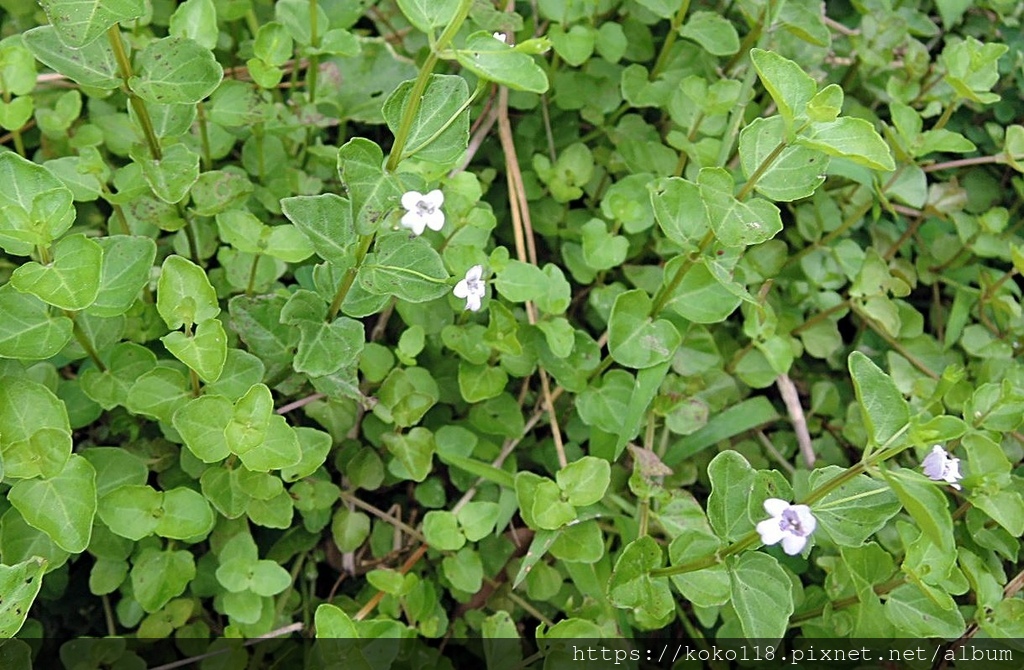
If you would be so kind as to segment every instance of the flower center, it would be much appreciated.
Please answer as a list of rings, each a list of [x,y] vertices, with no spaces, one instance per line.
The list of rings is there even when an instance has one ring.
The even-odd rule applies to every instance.
[[[801,537],[805,536],[806,534],[802,527],[800,519],[797,513],[791,509],[787,509],[782,513],[780,521],[780,529]]]
[[[417,216],[423,216],[432,215],[435,211],[436,208],[428,202],[424,200],[420,200],[415,207]]]
[[[482,281],[475,279],[466,279],[466,284],[468,292],[472,294],[478,293],[482,292]]]

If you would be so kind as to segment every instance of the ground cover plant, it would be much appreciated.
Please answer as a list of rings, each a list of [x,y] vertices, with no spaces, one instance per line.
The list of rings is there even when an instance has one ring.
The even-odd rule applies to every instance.
[[[539,0],[498,4],[483,0],[0,0],[0,250],[0,622],[2,667],[27,669],[57,639],[65,668],[138,667],[221,651],[203,667],[294,667],[297,653],[372,669],[439,664],[438,640],[501,669],[530,665],[565,640],[664,636],[701,646],[742,639],[799,645],[802,638],[929,638],[946,651],[985,637],[1024,640],[1021,545],[1024,528],[1024,398],[1021,205],[1024,150],[1021,6],[1013,1]],[[407,645],[309,647],[240,641],[261,637],[407,637]],[[530,639],[522,648],[486,640]]]

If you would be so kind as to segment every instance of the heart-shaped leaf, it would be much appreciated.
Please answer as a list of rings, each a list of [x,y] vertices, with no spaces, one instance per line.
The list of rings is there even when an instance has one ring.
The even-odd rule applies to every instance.
[[[609,350],[613,359],[625,366],[633,368],[646,368],[668,360],[672,357],[681,343],[681,338],[677,329],[668,321],[660,319],[655,321],[650,318],[651,300],[644,291],[638,289],[620,294],[614,304],[609,321]]]
[[[171,333],[161,338],[167,350],[197,373],[204,382],[211,383],[219,378],[227,358],[227,338],[221,322],[216,319],[209,319],[198,324],[192,337],[177,331]]]
[[[33,294],[48,304],[67,310],[79,311],[91,305],[96,298],[99,290],[103,252],[99,244],[83,235],[73,235],[61,239],[54,247],[54,257],[52,263],[45,265],[33,262],[24,263],[12,275],[11,282],[18,290]]]

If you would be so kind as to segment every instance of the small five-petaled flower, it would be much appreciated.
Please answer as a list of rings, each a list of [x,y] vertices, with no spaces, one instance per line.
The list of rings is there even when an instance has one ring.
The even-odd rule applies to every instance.
[[[481,265],[473,265],[466,273],[464,278],[457,283],[453,290],[454,295],[458,298],[466,299],[466,309],[473,311],[478,311],[481,306],[481,299],[486,295],[486,289],[484,281],[482,280],[483,268]]]
[[[793,505],[781,499],[775,498],[769,498],[764,501],[763,505],[766,512],[771,515],[770,519],[759,522],[756,527],[763,543],[767,545],[773,545],[782,542],[782,547],[786,554],[793,555],[799,554],[804,548],[807,542],[807,538],[814,532],[817,522],[807,505]]]
[[[951,456],[941,445],[934,445],[931,451],[922,462],[922,469],[925,475],[935,481],[946,481],[954,488],[960,491],[961,487],[957,482],[962,478],[959,468],[959,459]]]
[[[443,191],[435,189],[425,194],[414,191],[407,192],[402,196],[401,203],[406,212],[401,219],[401,225],[411,230],[415,236],[421,235],[427,227],[435,231],[441,230],[445,221],[445,216],[441,209],[444,199]]]

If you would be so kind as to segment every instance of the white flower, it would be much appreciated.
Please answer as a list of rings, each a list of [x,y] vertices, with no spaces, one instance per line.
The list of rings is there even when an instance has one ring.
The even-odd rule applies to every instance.
[[[959,468],[959,458],[950,456],[942,446],[936,444],[922,462],[922,470],[926,476],[935,481],[946,481],[955,489],[960,490],[961,486],[957,483],[962,477]]]
[[[454,295],[458,298],[466,299],[466,309],[473,311],[478,311],[481,306],[481,299],[485,296],[486,292],[485,284],[482,279],[483,269],[482,265],[475,265],[467,271],[464,278],[457,283],[453,290]]]
[[[804,548],[808,538],[814,531],[816,527],[816,520],[807,505],[792,505],[783,500],[775,498],[769,498],[764,501],[763,505],[765,510],[772,518],[759,522],[756,527],[763,543],[767,545],[773,545],[782,542],[783,549],[787,555],[798,555]]]
[[[401,217],[401,225],[406,228],[411,229],[415,235],[420,236],[427,227],[436,231],[442,230],[445,220],[444,214],[440,209],[444,199],[442,191],[436,189],[424,195],[416,191],[409,191],[402,196],[401,203],[403,208],[408,211]]]
[[[507,35],[503,32],[495,32],[491,34],[493,37],[503,43],[506,43],[507,39]]]

